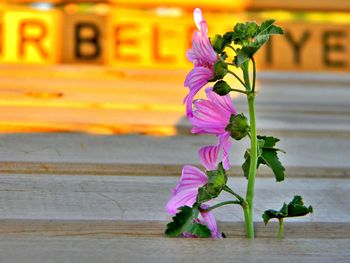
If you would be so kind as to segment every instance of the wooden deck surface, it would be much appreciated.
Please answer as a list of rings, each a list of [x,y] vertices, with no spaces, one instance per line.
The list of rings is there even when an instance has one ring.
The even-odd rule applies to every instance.
[[[320,156],[313,166],[308,166],[306,160],[300,164],[292,153],[286,160],[287,178],[285,182],[276,184],[274,178],[267,172],[258,178],[256,184],[256,204],[255,215],[257,238],[251,242],[244,237],[243,213],[238,207],[229,207],[214,211],[221,230],[229,237],[220,241],[165,238],[163,234],[165,224],[171,217],[164,212],[164,206],[170,196],[170,189],[176,186],[182,163],[198,163],[193,156],[199,144],[207,142],[209,138],[196,136],[160,137],[138,136],[105,136],[69,134],[36,134],[2,135],[0,151],[0,262],[86,262],[115,262],[116,256],[120,262],[210,262],[215,259],[221,262],[232,262],[232,256],[236,260],[247,262],[292,262],[296,260],[308,262],[349,262],[350,250],[350,194],[349,165],[345,160],[334,163],[339,154],[330,150],[325,154],[317,150]],[[274,222],[264,227],[261,217],[262,212],[269,208],[279,209],[282,203],[290,200],[296,194],[302,195],[306,203],[313,205],[315,212],[310,216],[286,221],[286,238],[280,242],[276,238],[278,225]],[[244,195],[246,180],[232,169],[229,185]],[[312,145],[320,145],[324,138],[319,137],[299,151],[306,156],[298,156],[305,159],[312,152]],[[129,175],[122,174],[121,167],[129,164]],[[33,171],[29,164],[43,168],[41,172]],[[346,144],[348,138],[341,138],[338,145]],[[292,172],[298,165],[305,165],[299,168],[299,175]],[[65,165],[70,165],[78,170],[69,171]],[[343,175],[331,174],[342,169]],[[284,144],[287,148],[291,147],[294,141]],[[344,153],[347,157],[349,148],[345,145]],[[166,164],[172,165],[168,174]],[[322,172],[315,176],[314,169]],[[53,163],[57,169],[51,170]],[[108,170],[102,165],[110,165]],[[171,149],[173,154],[166,154]],[[133,166],[136,172],[132,175]],[[201,255],[201,259],[193,255]]]
[[[183,108],[180,103],[186,91],[182,86],[183,73],[174,71],[158,75],[144,71],[110,71],[97,67],[83,67],[75,74],[78,67],[34,67],[2,66],[0,73],[0,130],[5,133],[0,134],[0,263],[70,262],[74,263],[113,262],[324,262],[350,262],[350,110],[350,79],[347,75],[287,74],[264,73],[259,76],[260,92],[257,103],[260,133],[280,136],[280,147],[288,152],[280,157],[286,167],[286,181],[277,184],[268,169],[261,169],[256,182],[255,215],[257,237],[254,241],[245,239],[242,211],[237,207],[222,208],[214,212],[220,228],[228,237],[217,241],[200,239],[165,238],[163,234],[165,225],[170,218],[163,209],[170,195],[170,189],[175,186],[184,164],[199,165],[197,151],[200,146],[216,142],[214,138],[206,136],[193,136],[189,134],[189,124],[183,117]],[[306,204],[314,206],[314,214],[285,221],[285,238],[281,242],[275,238],[278,226],[274,221],[265,227],[260,216],[268,208],[279,209],[283,202],[287,202],[296,194],[303,195]],[[236,191],[244,195],[246,181],[241,174],[240,165],[247,142],[234,142],[229,182]],[[247,111],[243,99],[239,97],[234,100],[241,111]],[[32,133],[32,131],[74,131],[76,133]],[[136,88],[139,96],[129,96]],[[31,131],[31,133],[11,133],[15,131]]]

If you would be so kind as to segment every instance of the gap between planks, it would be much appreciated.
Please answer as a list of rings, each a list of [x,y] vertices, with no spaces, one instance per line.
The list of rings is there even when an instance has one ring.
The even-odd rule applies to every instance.
[[[113,175],[158,176],[180,176],[183,164],[127,164],[119,163],[115,164],[101,163],[79,163],[57,162],[25,162],[7,161],[5,162],[0,162],[0,174],[29,174],[78,175]],[[345,167],[333,167],[329,168],[325,167],[286,167],[286,176],[293,178],[326,178],[343,179],[350,178],[350,170]],[[230,176],[242,176],[241,166],[233,165],[228,174]],[[274,177],[270,170],[265,167],[261,167],[258,172],[258,176],[263,177]]]
[[[64,236],[68,237],[72,236],[109,237],[127,236],[132,237],[164,237],[164,232],[167,222],[159,221],[146,221],[96,220],[34,220],[12,219],[2,219],[0,222],[0,236],[23,236],[27,235],[36,236]],[[302,222],[291,222],[285,221],[285,237],[291,239],[305,238],[318,239],[350,239],[350,223]],[[245,238],[245,227],[243,222],[218,222],[219,229],[224,232],[227,238]],[[278,231],[278,222],[271,222],[266,226],[261,222],[255,224],[256,238],[276,238]]]

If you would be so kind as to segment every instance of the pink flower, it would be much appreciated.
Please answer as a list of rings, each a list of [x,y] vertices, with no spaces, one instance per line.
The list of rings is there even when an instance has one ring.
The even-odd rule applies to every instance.
[[[166,206],[166,211],[170,214],[176,214],[179,207],[186,206],[192,207],[196,200],[198,192],[198,188],[204,186],[208,181],[206,174],[197,168],[193,166],[189,165],[185,165],[183,168],[179,183],[177,185],[172,191],[172,197],[168,202]]]
[[[221,96],[217,94],[209,87],[206,91],[207,100],[200,99],[194,101],[194,108],[193,115],[189,119],[193,126],[191,130],[192,133],[205,134],[212,134],[216,135],[218,139],[218,143],[213,146],[208,146],[202,147],[199,151],[199,156],[207,156],[206,159],[210,161],[206,163],[202,160],[203,165],[205,166],[207,170],[215,170],[216,168],[212,166],[210,159],[218,159],[221,149],[222,151],[223,166],[226,171],[230,168],[229,159],[229,151],[231,147],[230,136],[230,132],[226,131],[226,128],[230,121],[231,115],[237,115],[237,111],[229,95]]]
[[[208,83],[208,80],[215,78],[214,65],[218,59],[218,55],[214,50],[209,40],[208,35],[208,29],[206,21],[203,17],[200,9],[196,8],[194,11],[194,19],[197,29],[194,33],[192,43],[192,49],[188,50],[186,56],[195,66],[189,73],[186,77],[184,84],[185,87],[189,87],[189,91],[188,95],[184,98],[184,103],[186,103],[186,112],[188,117],[192,116],[192,102],[194,97],[203,86]]]
[[[172,197],[168,202],[166,206],[166,210],[168,213],[173,215],[177,213],[179,208],[183,206],[187,206],[192,207],[195,202],[198,193],[198,189],[208,183],[208,178],[206,174],[197,168],[193,166],[189,165],[185,165],[183,168],[179,183],[177,185],[172,191]],[[202,211],[200,212],[204,222],[212,233],[212,237],[215,238],[222,237],[218,230],[214,216],[211,212],[204,212]],[[209,156],[204,151],[203,156],[199,152],[201,161],[205,167],[215,167],[217,170],[218,160],[217,156]],[[206,204],[202,204],[201,207],[202,209],[206,209],[210,206]],[[192,235],[188,233],[185,233],[184,237],[192,237]],[[200,219],[198,223],[203,223]]]

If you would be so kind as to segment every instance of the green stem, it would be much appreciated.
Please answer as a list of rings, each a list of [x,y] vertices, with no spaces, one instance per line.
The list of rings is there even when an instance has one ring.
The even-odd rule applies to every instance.
[[[231,88],[230,91],[233,91],[241,93],[248,95],[252,92],[240,90],[239,89],[235,89]]]
[[[202,209],[203,212],[208,212],[219,207],[230,204],[237,204],[241,205],[241,202],[236,200],[232,201],[227,201],[216,204],[206,209]]]
[[[247,206],[244,210],[245,220],[246,224],[247,238],[254,238],[253,210],[254,191],[256,171],[257,167],[257,134],[256,129],[255,110],[254,105],[255,95],[256,94],[252,93],[248,95],[248,101],[250,125],[250,138],[251,142],[250,157],[250,163],[248,179],[248,184],[247,188],[246,197]],[[250,91],[249,68],[249,61],[243,66],[243,72],[244,78],[246,85]],[[255,81],[254,77],[253,79],[254,83]],[[253,83],[253,87],[256,85]]]
[[[241,205],[245,205],[246,202],[243,197],[242,198],[239,194],[235,193],[231,188],[229,188],[226,184],[223,189],[225,191],[233,195],[234,196],[240,201]]]
[[[244,86],[245,86],[247,90],[251,90],[251,88],[249,76],[249,61],[248,61],[246,62],[245,62],[242,68],[243,74],[243,76],[245,84]]]
[[[234,76],[243,86],[247,89],[247,88],[245,84],[237,74],[229,70],[227,70],[227,72]]]
[[[278,238],[281,239],[283,238],[284,230],[284,223],[283,218],[279,218],[279,229]]]
[[[253,77],[252,90],[253,94],[255,92],[255,88],[256,76],[256,66],[254,57],[251,57],[251,59],[253,63]]]

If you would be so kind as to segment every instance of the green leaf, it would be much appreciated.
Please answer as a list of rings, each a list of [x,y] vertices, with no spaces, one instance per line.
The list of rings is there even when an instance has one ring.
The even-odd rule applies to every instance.
[[[222,96],[227,95],[231,90],[231,88],[225,81],[221,80],[217,82],[216,82],[213,88],[213,91],[219,95]]]
[[[279,219],[288,216],[288,207],[286,203],[285,202],[280,210],[281,211],[271,210],[267,210],[263,213],[262,217],[265,224],[266,225],[270,219],[275,218]]]
[[[232,43],[234,34],[234,32],[230,31],[231,32],[227,32],[223,35],[223,39],[222,46],[224,47]]]
[[[274,19],[270,19],[263,22],[260,27],[259,35],[270,34],[268,35],[277,34],[283,34],[284,32],[282,28],[274,25],[272,24],[276,21]]]
[[[211,232],[208,228],[208,227],[202,224],[196,223],[196,222],[191,225],[191,227],[187,230],[192,234],[198,236],[196,237],[206,238],[211,237]]]
[[[240,67],[250,58],[268,41],[270,36],[276,34],[283,34],[282,28],[274,25],[275,20],[268,20],[263,22],[260,26],[254,22],[238,23],[235,26],[233,32],[229,32],[225,38],[226,33],[223,38],[223,42],[225,43],[230,40],[236,44],[241,46],[241,48],[236,49],[236,56],[234,60],[234,64],[239,67]]]
[[[266,165],[271,168],[275,176],[277,182],[283,181],[284,179],[284,173],[285,169],[279,159],[277,155],[277,151],[274,149],[265,149],[263,148],[261,155],[258,159],[262,159],[261,163]]]
[[[236,56],[234,58],[233,63],[234,63],[236,67],[240,67],[243,66],[244,63],[250,59],[250,58],[246,53],[245,51],[244,53],[244,50],[238,48],[237,50],[236,48]]]
[[[267,166],[272,169],[275,176],[277,182],[283,181],[285,177],[285,169],[278,157],[278,151],[283,151],[277,148],[274,148],[279,139],[271,136],[263,136],[257,135],[258,143],[258,153],[257,168],[262,164]],[[245,177],[248,178],[249,174],[250,160],[250,152],[251,151],[247,150],[244,155],[245,161],[242,166],[242,169]]]
[[[312,206],[307,207],[305,206],[301,196],[295,196],[292,201],[287,205],[285,202],[282,207],[279,211],[273,210],[267,210],[263,213],[262,217],[264,221],[265,224],[267,224],[269,220],[274,218],[281,219],[290,217],[294,217],[303,216],[313,212],[313,210]]]
[[[305,208],[304,203],[301,196],[295,196],[292,201],[288,204],[288,217],[293,217],[302,216],[313,212],[313,210],[312,206],[306,207]]]
[[[258,140],[264,140],[264,143],[262,147],[269,148],[271,148],[275,146],[277,142],[281,141],[277,138],[270,136],[263,136],[259,135],[257,136]]]
[[[179,208],[180,211],[173,217],[173,221],[167,224],[167,228],[165,232],[166,236],[170,237],[174,237],[178,236],[190,228],[194,219],[197,217],[198,213],[199,212],[194,210],[198,208],[192,208],[188,206],[183,206]]]

